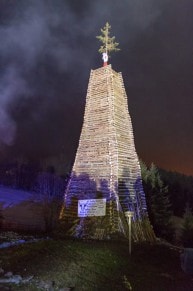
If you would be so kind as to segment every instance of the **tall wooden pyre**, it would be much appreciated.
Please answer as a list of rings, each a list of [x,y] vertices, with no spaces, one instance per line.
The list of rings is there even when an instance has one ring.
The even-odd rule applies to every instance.
[[[138,157],[135,149],[132,125],[128,109],[127,97],[121,73],[117,73],[112,69],[111,65],[108,65],[91,71],[87,93],[84,119],[78,147],[72,171],[65,194],[64,203],[60,218],[70,227],[68,233],[73,236],[92,238],[108,239],[119,236],[128,237],[128,224],[125,214],[128,210],[133,213],[132,224],[132,237],[136,240],[150,240],[154,235],[147,214],[146,200],[142,185],[140,167]]]

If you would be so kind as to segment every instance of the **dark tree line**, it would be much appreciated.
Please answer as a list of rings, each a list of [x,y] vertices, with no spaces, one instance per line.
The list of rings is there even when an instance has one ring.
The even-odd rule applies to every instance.
[[[144,191],[145,191],[148,211],[149,217],[153,227],[156,235],[160,237],[168,239],[172,239],[174,233],[174,229],[171,217],[172,218],[174,215],[183,218],[181,228],[181,237],[180,235],[181,243],[186,247],[193,247],[193,181],[193,177],[189,177],[178,173],[168,172],[164,170],[157,168],[153,163],[149,168],[141,161],[141,168]]]
[[[147,207],[150,221],[154,229],[156,236],[161,237],[168,239],[172,239],[173,231],[171,221],[172,213],[173,215],[171,204],[168,193],[168,187],[164,183],[161,178],[157,168],[153,163],[149,168],[141,161],[141,168],[143,185],[146,196]]]
[[[164,184],[168,186],[168,190],[169,198],[171,202],[172,208],[174,215],[182,217],[187,204],[189,204],[191,208],[192,206],[193,208],[193,178],[192,176],[188,176],[175,172],[166,171],[162,169],[159,169],[159,171],[162,181],[163,179]]]
[[[47,177],[49,176],[50,181],[54,179],[54,177],[58,176],[55,171],[55,169],[53,166],[49,166],[45,169],[42,168],[39,163],[35,163],[28,161],[30,162],[22,163],[15,162],[11,163],[1,163],[0,166],[0,184],[4,186],[8,186],[17,189],[21,189],[29,191],[36,191],[37,187],[37,180],[39,180],[40,173],[41,174],[47,173]],[[65,175],[59,177],[66,183],[68,178],[68,174],[63,174]],[[51,181],[49,185],[53,184]]]
[[[29,190],[27,191],[33,190],[34,184],[37,177],[38,173],[42,171],[42,170],[39,164],[35,163],[27,162],[29,163],[21,163],[15,162],[9,163],[5,162],[0,164],[0,184],[6,186],[7,186],[18,189]]]

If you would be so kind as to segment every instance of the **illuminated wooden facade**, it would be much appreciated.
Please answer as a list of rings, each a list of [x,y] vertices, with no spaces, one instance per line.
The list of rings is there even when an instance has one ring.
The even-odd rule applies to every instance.
[[[133,238],[136,240],[149,240],[154,236],[147,216],[146,201],[142,186],[140,166],[134,143],[133,131],[130,116],[128,111],[127,96],[125,90],[121,73],[115,72],[110,65],[91,71],[86,100],[86,104],[83,125],[78,148],[72,172],[66,191],[64,199],[64,206],[61,213],[61,219],[67,222],[71,225],[71,234],[75,236],[95,238],[110,238],[118,234],[128,237],[128,225],[124,213],[129,210],[134,212],[133,223]],[[86,217],[82,218],[78,217],[78,200],[91,199],[98,199],[101,198],[106,198],[106,215],[99,217]]]

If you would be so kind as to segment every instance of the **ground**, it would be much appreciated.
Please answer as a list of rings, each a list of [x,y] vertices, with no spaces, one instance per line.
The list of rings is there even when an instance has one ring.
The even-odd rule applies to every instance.
[[[38,202],[38,197],[36,193],[21,190],[17,189],[13,189],[9,187],[0,186],[0,209],[4,218],[4,224],[9,227],[14,227],[22,229],[36,230],[40,229],[40,230],[44,229],[44,222],[40,206]]]
[[[84,241],[64,239],[50,239],[8,248],[6,249],[0,249],[0,267],[6,272],[10,271],[25,278],[33,275],[33,279],[27,283],[18,285],[10,285],[12,290],[21,290],[25,291],[36,290],[86,290],[90,291],[101,290],[111,290],[115,291],[126,290],[143,291],[158,290],[162,291],[179,290],[193,291],[193,276],[185,274],[181,269],[180,262],[180,250],[168,244],[164,243],[148,244],[150,243],[134,244],[131,256],[129,253],[128,242],[96,241]],[[70,289],[61,289],[65,287]],[[5,287],[4,283],[1,288]]]
[[[29,282],[9,285],[5,284],[0,284],[0,291],[7,290],[15,290],[30,291],[47,290],[51,291],[64,290],[73,290],[77,291],[81,290],[96,291],[108,290],[119,291],[125,290],[144,291],[173,291],[193,291],[193,276],[185,274],[181,269],[180,258],[181,249],[165,243],[161,242],[154,244],[145,243],[132,245],[132,254],[129,256],[129,250],[128,241],[117,242],[113,241],[86,241],[54,238],[47,240],[43,240],[2,249],[0,249],[0,271],[2,267],[3,272],[0,276],[4,278],[4,274],[11,271],[15,275],[19,275],[23,278],[33,277]],[[16,220],[21,223],[37,223],[40,218],[40,212],[34,210],[33,197],[32,193],[0,187],[0,202],[6,219]],[[0,239],[0,243],[7,239],[6,236]],[[21,238],[15,235],[14,239]]]

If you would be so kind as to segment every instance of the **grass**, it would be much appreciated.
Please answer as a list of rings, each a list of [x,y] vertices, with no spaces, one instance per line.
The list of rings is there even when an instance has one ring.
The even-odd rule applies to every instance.
[[[54,281],[55,283],[53,290],[58,290],[63,287],[70,287],[74,290],[86,290],[91,291],[100,290],[132,290],[136,291],[155,290],[165,291],[170,290],[193,290],[193,277],[185,274],[181,271],[179,254],[178,250],[166,244],[157,244],[153,245],[145,243],[134,245],[131,256],[129,254],[128,244],[124,242],[85,241],[71,240],[45,240],[0,250],[0,265],[6,272],[10,271],[23,277],[34,275],[32,282],[17,286],[11,285],[11,290],[33,291],[38,290],[42,290],[36,283],[42,281],[47,282]]]

